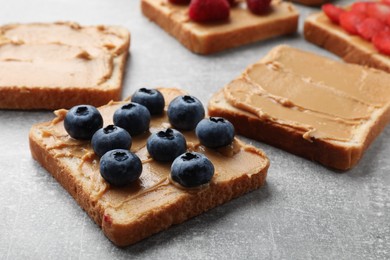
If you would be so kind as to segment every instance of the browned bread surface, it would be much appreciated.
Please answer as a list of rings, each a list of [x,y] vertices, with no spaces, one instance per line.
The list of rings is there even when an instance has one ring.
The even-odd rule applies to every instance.
[[[141,6],[143,14],[162,28],[174,37],[186,47],[193,52],[201,54],[209,54],[250,43],[282,35],[295,33],[297,29],[298,17],[298,12],[292,4],[279,1],[272,1],[272,13],[262,16],[258,16],[251,13],[245,8],[238,7],[231,9],[230,18],[228,22],[205,24],[201,24],[190,21],[188,17],[188,6],[183,6],[170,4],[167,0],[141,0]]]
[[[174,224],[178,224],[207,210],[226,202],[247,192],[258,188],[265,183],[269,161],[263,152],[236,139],[233,145],[217,151],[200,146],[193,132],[184,132],[189,150],[203,152],[213,163],[216,169],[215,174],[211,182],[207,187],[191,190],[180,188],[172,184],[168,177],[170,170],[170,164],[156,162],[150,159],[145,146],[146,140],[149,134],[133,137],[133,144],[131,150],[137,154],[143,162],[143,172],[139,181],[124,188],[110,187],[101,177],[99,171],[99,160],[94,154],[88,141],[78,141],[70,138],[63,129],[63,120],[66,110],[59,110],[55,119],[51,122],[34,125],[30,132],[30,147],[32,155],[44,168],[48,170],[102,229],[105,235],[114,243],[119,246],[126,246],[167,228]],[[105,125],[112,123],[112,114],[123,102],[113,102],[105,106],[99,108],[103,116]],[[165,115],[152,118],[150,131],[154,132],[169,126]],[[175,97],[183,92],[177,89],[165,89],[160,89],[165,97],[167,103]]]
[[[105,105],[108,101],[120,99],[121,94],[122,80],[130,43],[130,35],[127,29],[117,26],[81,26],[75,23],[65,22],[51,23],[12,24],[0,26],[0,74],[5,75],[0,78],[0,109],[50,109],[69,108],[78,104],[90,104],[96,106]]]
[[[341,27],[332,23],[323,12],[320,13],[312,14],[305,20],[304,29],[304,35],[306,40],[326,49],[339,56],[347,62],[368,66],[390,72],[390,57],[386,55],[379,53],[375,48],[371,42],[365,40],[359,36],[349,34]]]
[[[390,75],[382,71],[364,68],[356,65],[339,63],[319,56],[285,46],[279,46],[274,49],[264,58],[259,62],[251,66],[238,78],[213,95],[209,102],[208,108],[210,116],[223,116],[234,124],[237,132],[243,135],[272,145],[335,169],[346,170],[354,166],[359,160],[369,145],[380,133],[390,120],[390,90],[385,82],[390,82]],[[313,126],[308,126],[301,117],[310,114],[319,118],[317,125],[333,124],[338,127],[338,121],[346,124],[345,131],[352,131],[347,135],[340,130],[339,136],[333,133],[331,129],[325,129],[331,136],[327,136]],[[253,108],[245,102],[240,103],[232,97],[229,89],[237,86],[246,87],[240,92],[235,92],[237,99],[247,97],[247,102],[257,99],[267,106]],[[345,119],[340,116],[345,111],[357,111],[361,106],[367,114],[354,118]],[[305,93],[300,90],[304,86],[311,88],[313,93],[320,90],[325,94],[320,94],[318,100],[313,99],[313,96],[305,97]],[[262,72],[255,81],[248,76],[253,73],[253,68],[261,68],[269,72]],[[338,115],[327,115],[331,109],[337,105],[338,99],[342,109]],[[286,113],[294,113],[287,110],[293,110],[297,117],[286,122]],[[318,105],[329,94],[329,103]],[[268,81],[264,79],[270,74],[275,74],[275,78]],[[257,92],[256,94],[247,94],[253,87]],[[352,102],[352,107],[344,106],[343,102]],[[351,86],[348,91],[343,88],[347,83]],[[332,104],[332,92],[336,101]],[[283,96],[275,91],[284,92]],[[317,111],[307,107],[316,107]],[[365,77],[365,82],[358,81]],[[294,66],[295,62],[302,66]],[[297,77],[302,79],[294,81]]]

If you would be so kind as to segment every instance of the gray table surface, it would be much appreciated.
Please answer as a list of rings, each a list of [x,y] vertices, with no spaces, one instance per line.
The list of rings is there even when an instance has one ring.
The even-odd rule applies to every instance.
[[[186,222],[153,236],[125,249],[116,248],[103,234],[100,229],[53,178],[31,158],[28,143],[28,132],[32,124],[53,119],[53,113],[42,111],[0,111],[0,259],[124,259],[128,258],[149,259],[380,259],[390,259],[390,128],[388,127],[371,146],[361,161],[354,169],[342,174],[327,169],[317,164],[261,143],[247,140],[266,151],[271,161],[267,183],[264,187],[207,212]],[[250,45],[206,57],[193,54],[155,25],[142,16],[138,0],[96,0],[92,1],[70,0],[15,0],[9,1],[1,0],[0,23],[70,20],[85,24],[114,24],[126,26],[132,33],[131,53],[125,76],[123,96],[127,96],[140,87],[180,87],[199,97],[205,105],[213,93],[238,75],[248,65],[258,60],[274,46],[283,43],[335,58],[331,54],[304,41],[302,34],[303,17],[318,9],[299,6],[301,13],[299,33],[295,36],[280,38]]]

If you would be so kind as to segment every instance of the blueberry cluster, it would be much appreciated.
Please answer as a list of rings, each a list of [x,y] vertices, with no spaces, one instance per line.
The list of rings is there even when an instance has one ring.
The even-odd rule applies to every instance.
[[[167,113],[170,123],[174,128],[185,131],[194,130],[201,144],[209,148],[217,148],[229,145],[233,142],[234,136],[234,128],[232,124],[224,118],[216,117],[211,117],[204,120],[205,112],[202,104],[197,98],[187,95],[177,97],[169,104]],[[194,152],[186,152],[175,158],[171,166],[171,179],[186,188],[195,187],[208,183],[214,175],[214,167],[210,160],[205,155]],[[151,141],[155,142],[166,137],[159,138],[151,136]],[[167,152],[167,149],[161,148],[161,153]],[[176,140],[176,145],[180,141]],[[149,154],[151,152],[148,146]]]
[[[65,129],[72,138],[86,140],[91,140],[92,147],[96,155],[100,156],[100,172],[103,178],[109,183],[116,186],[123,186],[131,183],[138,179],[142,171],[142,164],[138,156],[129,151],[132,144],[132,137],[146,132],[149,128],[151,115],[162,114],[165,104],[164,98],[158,90],[152,89],[140,88],[133,96],[131,102],[122,106],[114,112],[113,119],[114,125],[109,125],[103,128],[103,119],[100,113],[95,107],[88,105],[82,105],[76,106],[70,109],[65,117],[64,124]]]
[[[103,178],[109,183],[116,186],[123,186],[131,183],[138,179],[142,171],[142,164],[138,156],[129,151],[132,144],[132,137],[148,131],[152,115],[158,115],[163,114],[165,103],[163,95],[156,89],[141,88],[134,93],[130,103],[123,105],[114,112],[113,119],[114,124],[103,127],[103,119],[100,113],[95,107],[87,105],[76,106],[69,110],[64,121],[64,126],[69,135],[76,139],[91,140],[92,147],[95,153],[100,157],[100,172]],[[209,159],[203,154],[192,152],[187,152],[187,145],[184,135],[177,130],[186,131],[194,130],[201,144],[209,148],[218,148],[231,144],[234,137],[234,126],[224,118],[216,117],[204,118],[205,111],[201,102],[193,96],[183,95],[176,98],[170,102],[167,112],[169,121],[173,128],[168,128],[150,135],[146,144],[148,152],[153,159],[160,162],[172,162],[171,169],[171,179],[184,187],[195,187],[208,183],[214,175],[214,167]]]

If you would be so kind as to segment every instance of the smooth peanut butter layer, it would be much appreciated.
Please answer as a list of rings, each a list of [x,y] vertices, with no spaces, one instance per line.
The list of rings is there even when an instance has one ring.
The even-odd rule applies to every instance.
[[[381,71],[363,69],[359,66],[347,66],[343,63],[333,61],[314,54],[308,53],[303,54],[300,50],[292,48],[279,48],[277,51],[272,52],[260,61],[264,64],[274,64],[280,72],[286,72],[297,75],[303,79],[309,79],[316,84],[325,87],[330,87],[333,91],[337,90],[345,93],[352,98],[357,99],[364,103],[377,106],[381,106],[389,102],[390,88],[383,87],[388,83],[388,77],[384,76]],[[295,59],[299,54],[299,62]]]
[[[310,15],[306,18],[304,26],[304,33],[305,39],[330,51],[343,58],[347,62],[368,66],[390,72],[390,57],[381,53],[374,47],[372,43],[357,35],[352,35],[345,31],[342,27],[331,22],[323,12]]]
[[[256,64],[249,68],[244,76],[249,81],[256,85],[261,89],[273,96],[281,97],[285,105],[298,107],[303,110],[307,110],[345,119],[365,119],[369,117],[372,110],[368,105],[334,88],[322,84],[318,84],[310,78],[305,78],[300,75],[292,73],[286,73],[277,66],[278,63],[271,63],[267,64]]]
[[[153,116],[149,132],[142,135],[133,137],[131,151],[139,156],[143,164],[143,171],[138,181],[126,187],[119,188],[110,186],[101,176],[99,170],[99,158],[94,154],[89,141],[81,141],[70,138],[63,127],[63,119],[66,114],[66,110],[59,110],[55,112],[57,117],[51,122],[34,126],[30,134],[30,141],[36,142],[60,165],[65,168],[65,178],[71,178],[82,183],[81,189],[87,193],[89,204],[93,204],[100,209],[105,209],[97,213],[98,208],[88,209],[88,206],[83,206],[103,229],[111,229],[113,225],[123,225],[138,221],[144,217],[171,205],[179,203],[184,203],[191,198],[200,197],[197,203],[201,205],[203,199],[207,208],[215,206],[205,194],[221,188],[228,189],[238,189],[240,194],[257,187],[264,183],[266,170],[269,163],[263,152],[236,139],[232,145],[215,150],[206,148],[199,143],[194,131],[183,132],[187,142],[187,150],[204,153],[212,162],[215,168],[215,174],[210,184],[198,189],[187,189],[179,187],[170,181],[170,163],[160,163],[153,160],[148,153],[146,147],[146,141],[150,134],[166,128],[170,127],[165,111],[163,116]],[[114,111],[127,102],[112,102],[107,105],[99,108],[104,120],[105,125],[111,124]],[[180,93],[176,90],[162,89],[167,105],[172,98]],[[243,178],[252,183],[248,188],[244,182],[242,189],[239,184],[231,186],[235,181]],[[220,193],[220,199],[216,193],[217,205],[232,198],[232,193],[226,198]],[[130,241],[136,239],[130,234],[126,240]],[[175,214],[192,214],[189,212],[176,212]],[[115,241],[117,239],[108,234],[109,238]],[[202,206],[196,206],[201,208],[206,209]]]
[[[181,43],[194,52],[202,54],[207,54],[218,51],[269,38],[281,35],[294,33],[297,29],[298,13],[292,4],[277,0],[271,2],[271,11],[263,15],[255,15],[248,10],[245,5],[241,4],[234,8],[230,8],[230,20],[216,23],[199,23],[191,21],[188,16],[188,6],[171,4],[168,0],[142,0],[142,10],[145,16],[155,22],[168,32],[178,39]]]
[[[125,28],[110,26],[81,26],[75,23],[34,23],[32,24],[13,24],[0,27],[0,108],[61,108],[60,105],[67,108],[73,105],[81,103],[88,103],[96,105],[102,105],[102,96],[106,96],[104,104],[113,99],[118,99],[120,92],[123,70],[124,65],[128,51],[130,37],[128,32]],[[59,97],[63,94],[63,98]]]
[[[229,84],[224,90],[226,98],[230,104],[238,108],[254,114],[263,119],[285,125],[292,126],[305,132],[302,136],[309,139],[314,137],[346,141],[351,139],[355,125],[353,122],[340,120],[335,119],[327,115],[322,114],[296,107],[292,103],[287,100],[280,97],[270,97],[268,94],[260,92],[258,86],[247,80],[243,79],[238,79]]]
[[[286,46],[280,46],[275,48],[264,58],[257,63],[251,66],[239,77],[230,83],[212,98],[209,105],[209,114],[215,116],[226,116],[235,123],[241,134],[271,143],[303,156],[319,161],[332,167],[343,169],[350,168],[360,157],[363,151],[385,126],[390,118],[390,89],[388,84],[390,80],[390,75],[382,71],[362,67],[350,64],[343,64],[323,57]],[[346,157],[346,162],[333,165],[328,155],[315,154],[321,146],[327,149],[332,146]],[[252,129],[251,124],[258,125],[261,129]],[[285,140],[290,135],[292,140]]]
[[[112,75],[115,57],[126,51],[126,45],[127,36],[106,27],[81,27],[76,24],[64,23],[54,24],[25,24],[4,26],[0,28],[0,87],[19,86],[39,87],[43,86],[58,87],[87,87],[103,85]]]

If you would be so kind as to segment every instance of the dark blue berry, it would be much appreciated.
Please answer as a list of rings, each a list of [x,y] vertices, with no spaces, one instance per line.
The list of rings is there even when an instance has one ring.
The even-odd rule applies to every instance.
[[[197,126],[195,131],[198,138],[201,144],[209,148],[217,148],[221,147],[226,146],[232,143],[234,138],[234,126],[227,120],[221,117],[210,117],[199,122]]]
[[[169,104],[167,114],[168,112],[168,117],[170,122],[173,127],[182,130],[194,130],[199,121],[203,119],[205,115],[205,111],[203,106],[201,102],[196,98],[192,96],[184,95],[186,96],[181,96],[177,97]]]
[[[214,174],[214,167],[210,160],[204,155],[200,153],[192,152],[190,153],[188,152],[181,155],[174,160],[171,167],[171,179],[179,184],[184,187],[196,187],[208,183],[212,178]]]
[[[99,129],[93,136],[91,141],[94,152],[100,157],[104,155],[108,151],[116,149],[124,149],[129,150],[132,144],[132,140],[130,134],[124,129],[117,126],[112,125],[108,125],[107,127]]]
[[[131,152],[127,150],[121,149],[116,149],[110,151],[106,153],[101,157],[100,164],[100,172],[103,178],[110,184],[116,186],[123,186],[131,183],[137,180],[140,176],[142,172],[142,163],[138,156]]]
[[[151,135],[147,141],[147,149],[152,158],[157,161],[167,162],[171,162],[177,157],[182,154],[186,151],[186,142],[185,138],[179,131],[169,128],[164,131],[160,131]]]
[[[88,105],[79,105],[71,108],[67,113],[64,120],[64,125],[65,129],[70,136],[76,139],[88,140],[92,137],[95,132],[103,126],[103,119],[99,111],[95,107]]]
[[[163,110],[164,110],[165,102],[164,98],[160,91],[153,89],[141,88],[135,92],[132,96],[131,101],[137,103],[138,103],[146,107],[149,111],[151,115],[155,115],[162,114]]]
[[[149,129],[149,126],[151,117],[150,113],[146,107],[137,103],[130,103],[125,105],[124,105],[115,111],[113,118],[114,124],[128,131],[132,136],[137,135],[143,133]]]

